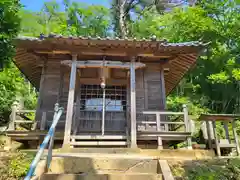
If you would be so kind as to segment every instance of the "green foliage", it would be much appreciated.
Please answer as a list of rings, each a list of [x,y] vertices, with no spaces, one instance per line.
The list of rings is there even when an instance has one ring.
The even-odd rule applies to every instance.
[[[7,162],[3,162],[5,166],[2,166],[4,167],[0,169],[0,173],[1,175],[0,179],[5,180],[5,179],[14,180],[22,179],[27,173],[27,172],[29,169],[31,163],[35,155],[36,154],[30,153],[17,152],[9,155],[8,154],[9,158],[5,161]]]
[[[85,36],[96,36],[105,37],[110,33],[108,32],[110,25],[110,21],[109,10],[103,6],[94,6],[96,5],[87,6],[79,3],[73,2],[72,4],[68,4],[66,7],[66,12],[65,12],[68,18],[66,26],[70,28],[68,28],[64,29],[64,31],[67,35],[71,35],[80,36],[80,35]]]
[[[31,155],[24,153],[19,153],[13,157],[10,162],[9,173],[11,176],[16,177],[18,178],[23,177],[26,175],[34,156],[30,154]]]
[[[14,51],[14,47],[12,43],[13,38],[16,36],[19,30],[19,24],[20,20],[18,16],[18,11],[20,6],[18,0],[1,0],[0,3],[0,66],[1,64],[0,68],[2,68],[4,63],[5,64],[8,63],[13,55]]]
[[[47,34],[51,33],[60,34],[67,36],[96,36],[105,37],[109,35],[110,23],[110,17],[109,10],[103,6],[87,5],[80,3],[75,2],[69,3],[71,2],[65,2],[65,6],[64,11],[60,11],[60,4],[55,1],[50,1],[45,4],[40,12],[32,12],[21,9],[20,14],[21,19],[22,17],[21,30],[21,35],[38,36],[42,33]]]
[[[176,162],[170,163],[170,166],[173,173],[176,176],[182,177],[183,179],[190,180],[239,180],[240,178],[240,168],[239,163],[240,165],[240,159],[236,158],[237,159],[218,159],[214,160],[196,161],[180,163],[181,162]]]
[[[136,18],[131,27],[132,28],[133,36],[140,38],[155,35],[160,39],[166,39],[171,42],[179,42],[200,40],[204,42],[209,43],[208,50],[203,52],[201,57],[198,60],[197,65],[183,80],[172,94],[174,96],[184,96],[189,98],[194,104],[198,103],[201,107],[205,107],[211,111],[209,112],[220,113],[235,113],[240,112],[239,103],[240,105],[240,85],[239,81],[240,75],[240,62],[239,55],[240,41],[239,37],[240,19],[240,9],[236,1],[210,1],[204,0],[198,2],[198,5],[194,7],[176,8],[170,12],[163,15],[158,14],[154,10],[150,10],[143,12],[143,16]]]
[[[219,162],[222,160],[218,160],[220,161],[216,163],[213,163],[206,161],[205,162],[196,164],[197,165],[192,167],[194,168],[189,168],[186,173],[187,177],[187,179],[192,180],[203,180],[207,179],[214,180],[218,179],[225,180],[238,180],[240,177],[240,169],[239,165],[240,161],[239,159],[232,159],[225,162],[226,161]]]
[[[0,72],[0,122],[3,122],[9,119],[9,117],[11,110],[11,106],[13,102],[16,98],[18,96],[25,98],[25,103],[26,107],[31,109],[35,108],[36,102],[36,93],[33,91],[31,85],[29,89],[29,85],[24,78],[21,73],[16,67],[16,66],[11,63],[8,67],[4,68],[2,72]],[[30,88],[30,93],[29,91]]]
[[[201,107],[201,106],[198,102],[194,102],[188,97],[180,96],[170,95],[169,97],[168,95],[167,101],[168,109],[176,112],[181,111],[182,111],[182,107],[183,105],[187,105],[189,111],[191,116],[193,117],[197,116],[203,113],[205,113],[209,110],[207,108]]]

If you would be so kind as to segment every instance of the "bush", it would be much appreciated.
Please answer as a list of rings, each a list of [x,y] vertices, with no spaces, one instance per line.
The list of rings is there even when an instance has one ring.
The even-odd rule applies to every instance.
[[[18,180],[23,178],[27,173],[29,169],[31,163],[33,159],[35,154],[31,153],[30,153],[16,152],[18,153],[11,154],[4,163],[6,165],[2,168],[0,168],[0,173],[1,175],[0,180]]]
[[[169,162],[172,171],[175,177],[176,176],[181,177],[186,180],[240,180],[240,159],[236,158],[234,159],[216,159],[200,161],[191,161],[179,162],[181,161],[175,162]]]

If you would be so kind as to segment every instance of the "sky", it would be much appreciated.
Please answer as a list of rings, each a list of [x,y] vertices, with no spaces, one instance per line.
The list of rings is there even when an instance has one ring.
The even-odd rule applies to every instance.
[[[26,9],[34,11],[39,11],[44,3],[45,2],[49,1],[50,0],[20,0],[21,4],[25,6],[25,10]],[[75,0],[73,1],[80,2],[81,2],[89,4],[104,5],[104,6],[109,7],[110,3],[110,0]],[[62,2],[62,0],[55,0],[58,2]]]

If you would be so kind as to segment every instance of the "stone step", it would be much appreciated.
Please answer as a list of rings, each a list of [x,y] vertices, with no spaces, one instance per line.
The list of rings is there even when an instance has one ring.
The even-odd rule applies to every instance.
[[[112,156],[112,157],[107,154],[104,156],[97,155],[91,156],[88,154],[84,157],[85,156],[79,157],[71,157],[66,154],[62,157],[53,157],[50,167],[49,172],[57,174],[65,174],[88,173],[107,173],[105,174],[114,173],[126,173],[124,174],[133,173],[150,173],[155,174],[160,173],[158,161],[157,159],[153,159],[149,157],[144,158],[135,156],[131,157],[130,155],[122,155],[124,154],[118,155]]]
[[[160,174],[142,173],[125,174],[121,173],[114,173],[112,174],[44,174],[40,176],[39,180],[135,180],[162,180],[162,175]]]
[[[179,149],[173,150],[175,149],[165,149],[161,150],[155,149],[150,149],[130,148],[116,148],[118,147],[110,148],[100,147],[96,148],[92,147],[92,148],[87,147],[89,148],[64,148],[59,150],[58,153],[70,153],[73,155],[88,154],[100,154],[108,156],[106,155],[118,154],[119,156],[126,155],[131,155],[139,157],[143,157],[145,156],[152,157],[160,159],[171,160],[187,160],[206,159],[211,159],[216,156],[215,155],[214,151],[204,150],[197,150]]]

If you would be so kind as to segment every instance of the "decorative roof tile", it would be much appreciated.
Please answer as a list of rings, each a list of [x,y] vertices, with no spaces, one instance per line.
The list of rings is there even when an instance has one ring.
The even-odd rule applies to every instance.
[[[161,40],[158,40],[156,36],[154,35],[150,38],[152,39],[141,38],[143,39],[137,39],[136,37],[132,39],[125,37],[127,38],[111,37],[104,37],[102,38],[98,36],[96,37],[87,36],[89,37],[77,36],[71,36],[71,35],[67,37],[60,34],[56,35],[56,34],[51,33],[47,36],[43,34],[40,34],[39,38],[33,37],[21,36],[17,37],[17,40],[21,40],[36,41],[42,41],[46,39],[58,38],[65,39],[70,39],[89,40],[109,40],[113,41],[115,40],[124,41],[128,41],[132,42],[133,41],[145,43],[143,42],[155,42],[159,43],[159,46],[166,47],[188,47],[192,46],[196,47],[201,46],[206,46],[207,44],[206,42],[204,45],[204,43],[197,41],[188,42],[170,43],[165,39]]]

